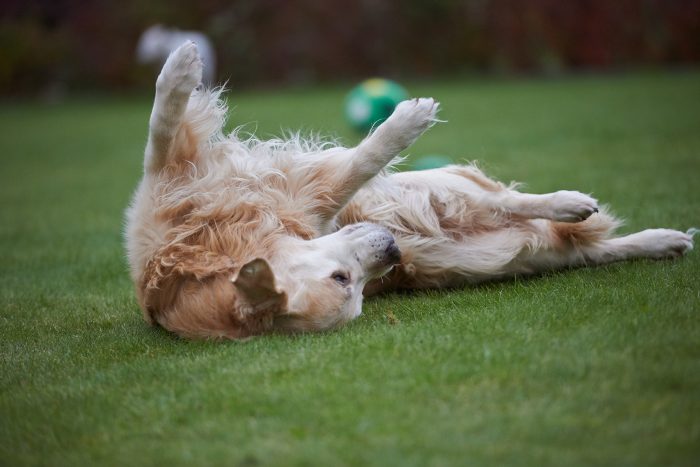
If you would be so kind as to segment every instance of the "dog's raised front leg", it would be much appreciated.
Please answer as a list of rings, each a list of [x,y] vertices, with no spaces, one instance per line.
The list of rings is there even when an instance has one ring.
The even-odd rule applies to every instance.
[[[402,102],[398,105],[391,116],[361,142],[357,147],[332,153],[319,164],[319,170],[332,188],[324,207],[326,218],[330,219],[344,206],[360,187],[376,175],[393,159],[402,151],[408,147],[435,122],[439,104],[431,98],[418,98]]]
[[[436,121],[436,116],[439,106],[432,98],[416,98],[399,104],[391,116],[359,144],[356,148],[352,149],[351,171],[367,180],[375,175],[402,151],[409,147],[412,143]]]
[[[166,165],[172,153],[178,131],[192,91],[201,82],[202,74],[202,64],[195,44],[188,41],[173,52],[168,58],[156,82],[156,93],[149,126],[149,133],[144,162],[146,173],[156,173]]]

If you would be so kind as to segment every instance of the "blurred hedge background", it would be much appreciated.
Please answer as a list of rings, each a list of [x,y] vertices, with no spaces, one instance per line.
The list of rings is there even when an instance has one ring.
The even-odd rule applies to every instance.
[[[220,78],[237,87],[265,84],[311,84],[377,75],[406,78],[475,72],[521,73],[557,73],[573,71],[690,64],[700,62],[700,0],[384,0],[228,0],[125,0],[2,0],[0,10],[0,94],[49,93],[53,90],[94,89],[132,89],[150,85],[155,71],[136,65],[133,52],[142,30],[154,24],[206,32],[217,48]]]

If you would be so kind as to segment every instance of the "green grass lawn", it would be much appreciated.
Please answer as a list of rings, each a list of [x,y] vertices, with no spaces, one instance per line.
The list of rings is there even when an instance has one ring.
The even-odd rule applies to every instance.
[[[323,334],[263,337],[244,343],[186,342],[143,323],[126,271],[121,238],[122,212],[140,175],[150,102],[145,99],[77,99],[50,108],[26,102],[0,105],[0,257],[0,465],[401,465],[698,465],[700,458],[700,250],[679,261],[644,261],[563,272],[461,290],[391,295],[367,301],[362,317],[340,330]],[[413,94],[434,96],[442,102],[444,123],[433,128],[410,151],[410,155],[447,154],[458,160],[479,159],[486,171],[505,181],[522,180],[533,193],[567,188],[590,192],[627,220],[624,232],[659,226],[683,229],[700,224],[700,71],[518,82],[456,81],[408,84]],[[357,141],[342,120],[343,88],[229,95],[232,126],[251,121],[261,136],[279,134],[281,128],[302,128],[337,134],[349,145]]]

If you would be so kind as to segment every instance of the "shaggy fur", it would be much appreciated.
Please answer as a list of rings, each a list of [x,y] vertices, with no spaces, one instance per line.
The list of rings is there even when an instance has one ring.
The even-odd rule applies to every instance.
[[[475,166],[453,166],[421,172],[392,173],[386,166],[436,121],[437,104],[431,98],[402,102],[391,116],[354,149],[293,136],[287,140],[263,141],[221,133],[226,111],[218,90],[195,89],[201,79],[202,67],[195,45],[187,42],[170,56],[158,78],[144,165],[144,176],[127,211],[126,244],[132,278],[146,319],[187,338],[239,338],[275,331],[323,330],[334,327],[360,315],[363,295],[390,289],[454,286],[572,266],[592,265],[639,257],[660,258],[679,256],[692,248],[692,235],[668,229],[653,229],[622,237],[613,236],[619,222],[588,196],[571,190],[539,195],[521,193],[487,177]]]

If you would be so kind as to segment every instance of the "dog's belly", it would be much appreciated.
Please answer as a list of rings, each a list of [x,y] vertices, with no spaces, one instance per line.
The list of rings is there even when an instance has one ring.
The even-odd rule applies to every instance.
[[[449,167],[427,171],[398,173],[377,179],[359,191],[338,217],[339,224],[344,225],[359,222],[373,222],[388,228],[395,236],[402,254],[401,263],[388,276],[367,285],[365,295],[389,289],[456,286],[500,277],[505,274],[505,266],[515,258],[523,246],[526,232],[538,226],[526,220],[514,220],[480,203],[487,196],[496,196],[504,187],[468,167]]]
[[[495,182],[469,167],[451,166],[445,168],[422,171],[397,173],[378,177],[358,191],[348,204],[337,216],[338,227],[359,222],[369,222],[379,224],[390,229],[400,241],[402,237],[419,236],[435,239],[454,238],[477,235],[499,229],[512,224],[512,220],[503,215],[495,215],[492,208],[481,202],[488,197],[498,196],[498,192],[507,188]]]

